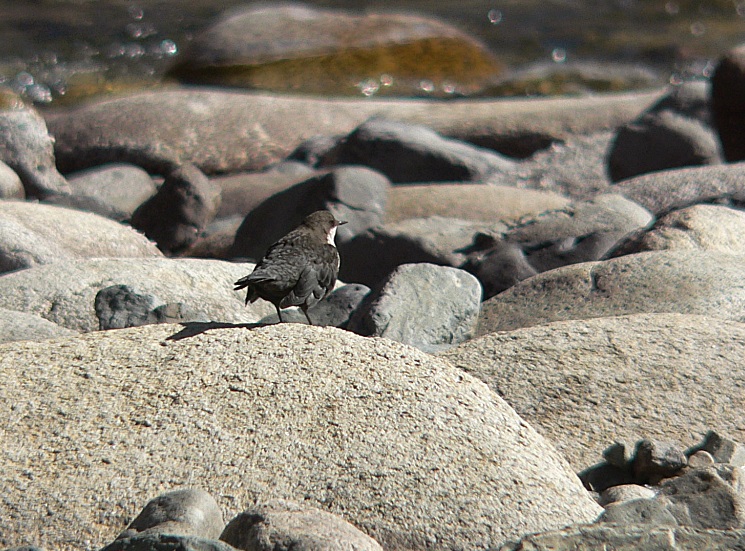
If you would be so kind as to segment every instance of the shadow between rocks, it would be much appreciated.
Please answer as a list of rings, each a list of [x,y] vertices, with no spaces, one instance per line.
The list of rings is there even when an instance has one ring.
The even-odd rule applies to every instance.
[[[213,329],[240,328],[253,329],[274,324],[258,323],[243,323],[239,324],[222,322],[212,322],[182,322],[183,329],[176,333],[167,337],[165,341],[175,341],[193,337]]]

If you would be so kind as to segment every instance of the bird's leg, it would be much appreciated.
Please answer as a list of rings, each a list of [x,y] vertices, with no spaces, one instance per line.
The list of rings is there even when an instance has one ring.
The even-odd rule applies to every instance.
[[[309,316],[306,308],[301,308],[305,316],[308,321],[309,325],[314,325]]]
[[[283,320],[281,315],[281,311],[278,305],[275,305],[275,306],[279,320],[279,323],[283,323]]]

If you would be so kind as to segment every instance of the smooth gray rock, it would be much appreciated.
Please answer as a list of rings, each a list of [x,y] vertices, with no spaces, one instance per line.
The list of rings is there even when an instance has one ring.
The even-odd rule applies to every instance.
[[[529,262],[522,248],[518,245],[488,234],[476,234],[473,245],[469,250],[468,259],[460,267],[476,276],[483,288],[483,300],[490,298],[522,281],[539,273]]]
[[[494,172],[510,170],[514,166],[513,162],[495,152],[443,137],[427,127],[378,118],[373,118],[358,127],[344,139],[324,159],[323,165],[347,164],[367,166],[384,174],[394,183],[473,181],[482,179]]]
[[[71,329],[85,332],[99,330],[99,322],[94,309],[95,296],[100,290],[113,285],[125,285],[136,289],[138,293],[159,297],[164,303],[192,305],[216,323],[254,323],[274,310],[273,305],[261,300],[248,306],[244,305],[244,295],[233,290],[233,282],[253,270],[253,264],[231,263],[214,260],[152,258],[128,259],[124,258],[60,260],[52,265],[43,265],[0,276],[0,307],[32,313]]]
[[[459,343],[471,338],[477,321],[482,293],[481,285],[473,275],[456,268],[421,263],[400,265],[379,288],[370,293],[350,319],[347,329],[362,335],[383,337],[412,345],[427,351]]]
[[[370,288],[361,284],[348,284],[339,286],[320,302],[308,310],[308,315],[313,323],[313,325],[345,328],[352,314],[362,301],[370,293]],[[307,324],[308,320],[299,308],[293,307],[283,311],[283,318],[284,322],[300,323]],[[259,323],[269,324],[280,323],[276,312],[261,319]]]
[[[709,205],[701,204],[673,211],[659,218],[650,228],[636,232],[620,242],[609,252],[609,257],[614,257],[654,250],[693,249],[717,251],[734,254],[745,254],[745,211],[719,205]]]
[[[561,320],[581,319],[641,313],[679,313],[707,315],[724,320],[745,321],[745,256],[705,251],[655,251],[598,262],[589,262],[568,266],[545,272],[521,282],[502,293],[484,302],[477,332],[480,335]]]
[[[732,201],[738,203],[745,203],[745,162],[731,165],[720,165],[669,170],[644,175],[618,183],[610,188],[609,192],[621,194],[644,207],[657,216],[676,209],[680,209],[701,203],[706,203]]]
[[[512,144],[539,141],[542,147],[573,135],[613,129],[633,118],[659,96],[659,92],[599,95],[590,97],[514,100],[433,102],[426,100],[391,101],[387,100],[325,98],[267,95],[190,88],[149,91],[96,101],[48,115],[47,122],[56,139],[56,155],[59,168],[67,172],[111,162],[127,162],[140,165],[151,173],[164,174],[185,163],[193,163],[207,174],[260,170],[284,159],[303,141],[315,135],[345,135],[373,116],[428,126],[441,134],[499,150]]]
[[[184,329],[177,325],[152,325],[114,331],[95,332],[68,340],[0,344],[0,408],[8,413],[0,462],[0,482],[5,496],[0,502],[0,534],[20,533],[46,547],[99,548],[136,512],[134,504],[145,502],[175,480],[194,480],[205,488],[220,488],[214,494],[227,519],[235,516],[251,503],[302,496],[304,503],[341,516],[388,549],[430,549],[434,551],[490,547],[523,534],[594,520],[602,510],[589,496],[563,458],[487,386],[441,359],[387,339],[363,338],[341,329],[282,324],[250,329],[243,327],[214,329],[177,340],[170,338]],[[32,458],[54,457],[54,469]]]
[[[718,463],[725,463],[734,466],[741,467],[745,467],[745,446],[742,444],[715,431],[709,431],[706,435],[704,441],[701,446],[701,451],[709,452]]]
[[[713,425],[740,441],[745,440],[745,412],[730,405],[745,402],[745,376],[740,368],[745,352],[745,324],[708,317],[676,314],[639,314],[628,316],[567,321],[490,334],[463,344],[444,353],[444,358],[482,380],[514,407],[516,411],[554,443],[578,472],[598,462],[609,441],[636,442],[644,438],[680,442],[683,447],[696,445]]]
[[[25,191],[19,176],[8,165],[1,161],[0,162],[0,199],[25,199]]]
[[[288,500],[274,500],[258,504],[240,514],[229,522],[220,536],[221,540],[240,550],[249,551],[348,551],[382,551],[382,547],[373,539],[340,517],[314,507]]]
[[[340,276],[342,280],[362,283],[371,287],[378,285],[400,265],[411,263],[428,263],[456,267],[460,267],[467,259],[467,255],[475,234],[482,232],[497,233],[506,230],[506,225],[499,222],[483,222],[433,216],[420,219],[410,219],[371,228],[348,242],[339,245],[341,259]]]
[[[670,109],[643,114],[635,121],[627,124],[620,128],[609,151],[608,168],[610,178],[615,182],[652,172],[684,167],[720,164],[721,160],[717,136],[711,128],[698,120],[690,118]]]
[[[164,493],[148,502],[140,513],[116,539],[120,540],[138,535],[151,534],[165,534],[183,536],[194,536],[207,539],[218,539],[224,527],[224,523],[219,505],[210,494],[200,488],[185,488]]]
[[[132,215],[131,225],[156,242],[161,250],[168,254],[182,252],[194,244],[200,233],[214,217],[220,204],[220,192],[196,166],[184,165],[169,173],[156,195],[139,206]]]
[[[53,148],[54,140],[48,132],[45,120],[33,109],[22,105],[0,110],[0,161],[6,164],[20,177],[27,197],[43,198],[49,195],[69,192],[69,186],[65,179],[57,170]]]
[[[48,195],[41,202],[44,204],[48,204],[91,213],[119,222],[125,222],[129,220],[130,216],[126,213],[103,201],[97,198],[82,195],[66,194]]]
[[[679,525],[675,513],[676,505],[664,496],[657,498],[645,498],[613,503],[606,506],[600,521],[613,524],[632,526],[642,524],[658,527],[667,525],[672,526]]]
[[[47,320],[37,315],[4,308],[0,308],[0,342],[6,342],[28,340],[40,340],[72,336],[77,334],[77,332],[63,327]]]
[[[108,205],[124,213],[128,220],[137,208],[156,193],[157,189],[151,176],[138,166],[127,164],[119,163],[115,164],[104,165],[67,175],[68,181],[73,195],[95,198]]]
[[[295,185],[269,198],[247,214],[237,232],[231,253],[235,257],[243,257],[258,260],[262,258],[269,247],[287,233],[299,225],[306,216],[318,210],[329,210],[337,219],[348,222],[339,227],[336,236],[337,246],[352,240],[356,235],[383,222],[390,183],[382,174],[363,167],[339,167]]]
[[[162,257],[162,253],[144,236],[131,228],[100,216],[57,206],[15,201],[0,201],[0,273],[18,270],[60,261],[96,257]]]
[[[198,537],[156,533],[152,534],[149,533],[128,538],[118,539],[102,548],[100,551],[236,551],[233,547],[218,540]]]
[[[605,548],[620,551],[698,551],[705,549],[718,550],[728,550],[741,549],[745,544],[745,530],[701,530],[688,527],[613,524],[602,524],[573,526],[555,531],[526,536],[518,542],[506,543],[498,551],[594,551]]]
[[[634,484],[626,484],[611,487],[602,492],[599,500],[599,504],[605,507],[610,504],[642,499],[649,499],[655,497],[656,491],[645,486]]]

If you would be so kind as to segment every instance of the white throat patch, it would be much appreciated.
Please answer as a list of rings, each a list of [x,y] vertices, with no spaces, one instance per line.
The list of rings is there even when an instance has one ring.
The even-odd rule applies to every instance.
[[[337,229],[336,225],[335,227],[331,228],[329,232],[328,231],[327,240],[328,244],[335,246],[335,238]]]

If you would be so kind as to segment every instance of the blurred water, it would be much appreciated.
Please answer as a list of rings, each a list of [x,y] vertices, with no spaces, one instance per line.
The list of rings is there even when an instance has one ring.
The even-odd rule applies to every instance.
[[[413,0],[368,2],[343,0],[312,1],[307,4],[363,11],[409,11],[441,17],[484,41],[509,66],[517,69],[531,63],[566,63],[591,61],[630,63],[653,69],[673,81],[693,76],[708,76],[718,55],[740,42],[745,35],[745,0],[514,0],[474,1]],[[198,30],[224,10],[247,2],[237,0],[0,0],[0,82],[42,104],[69,95],[71,84],[105,90],[107,83],[140,87],[157,83],[166,69]]]

